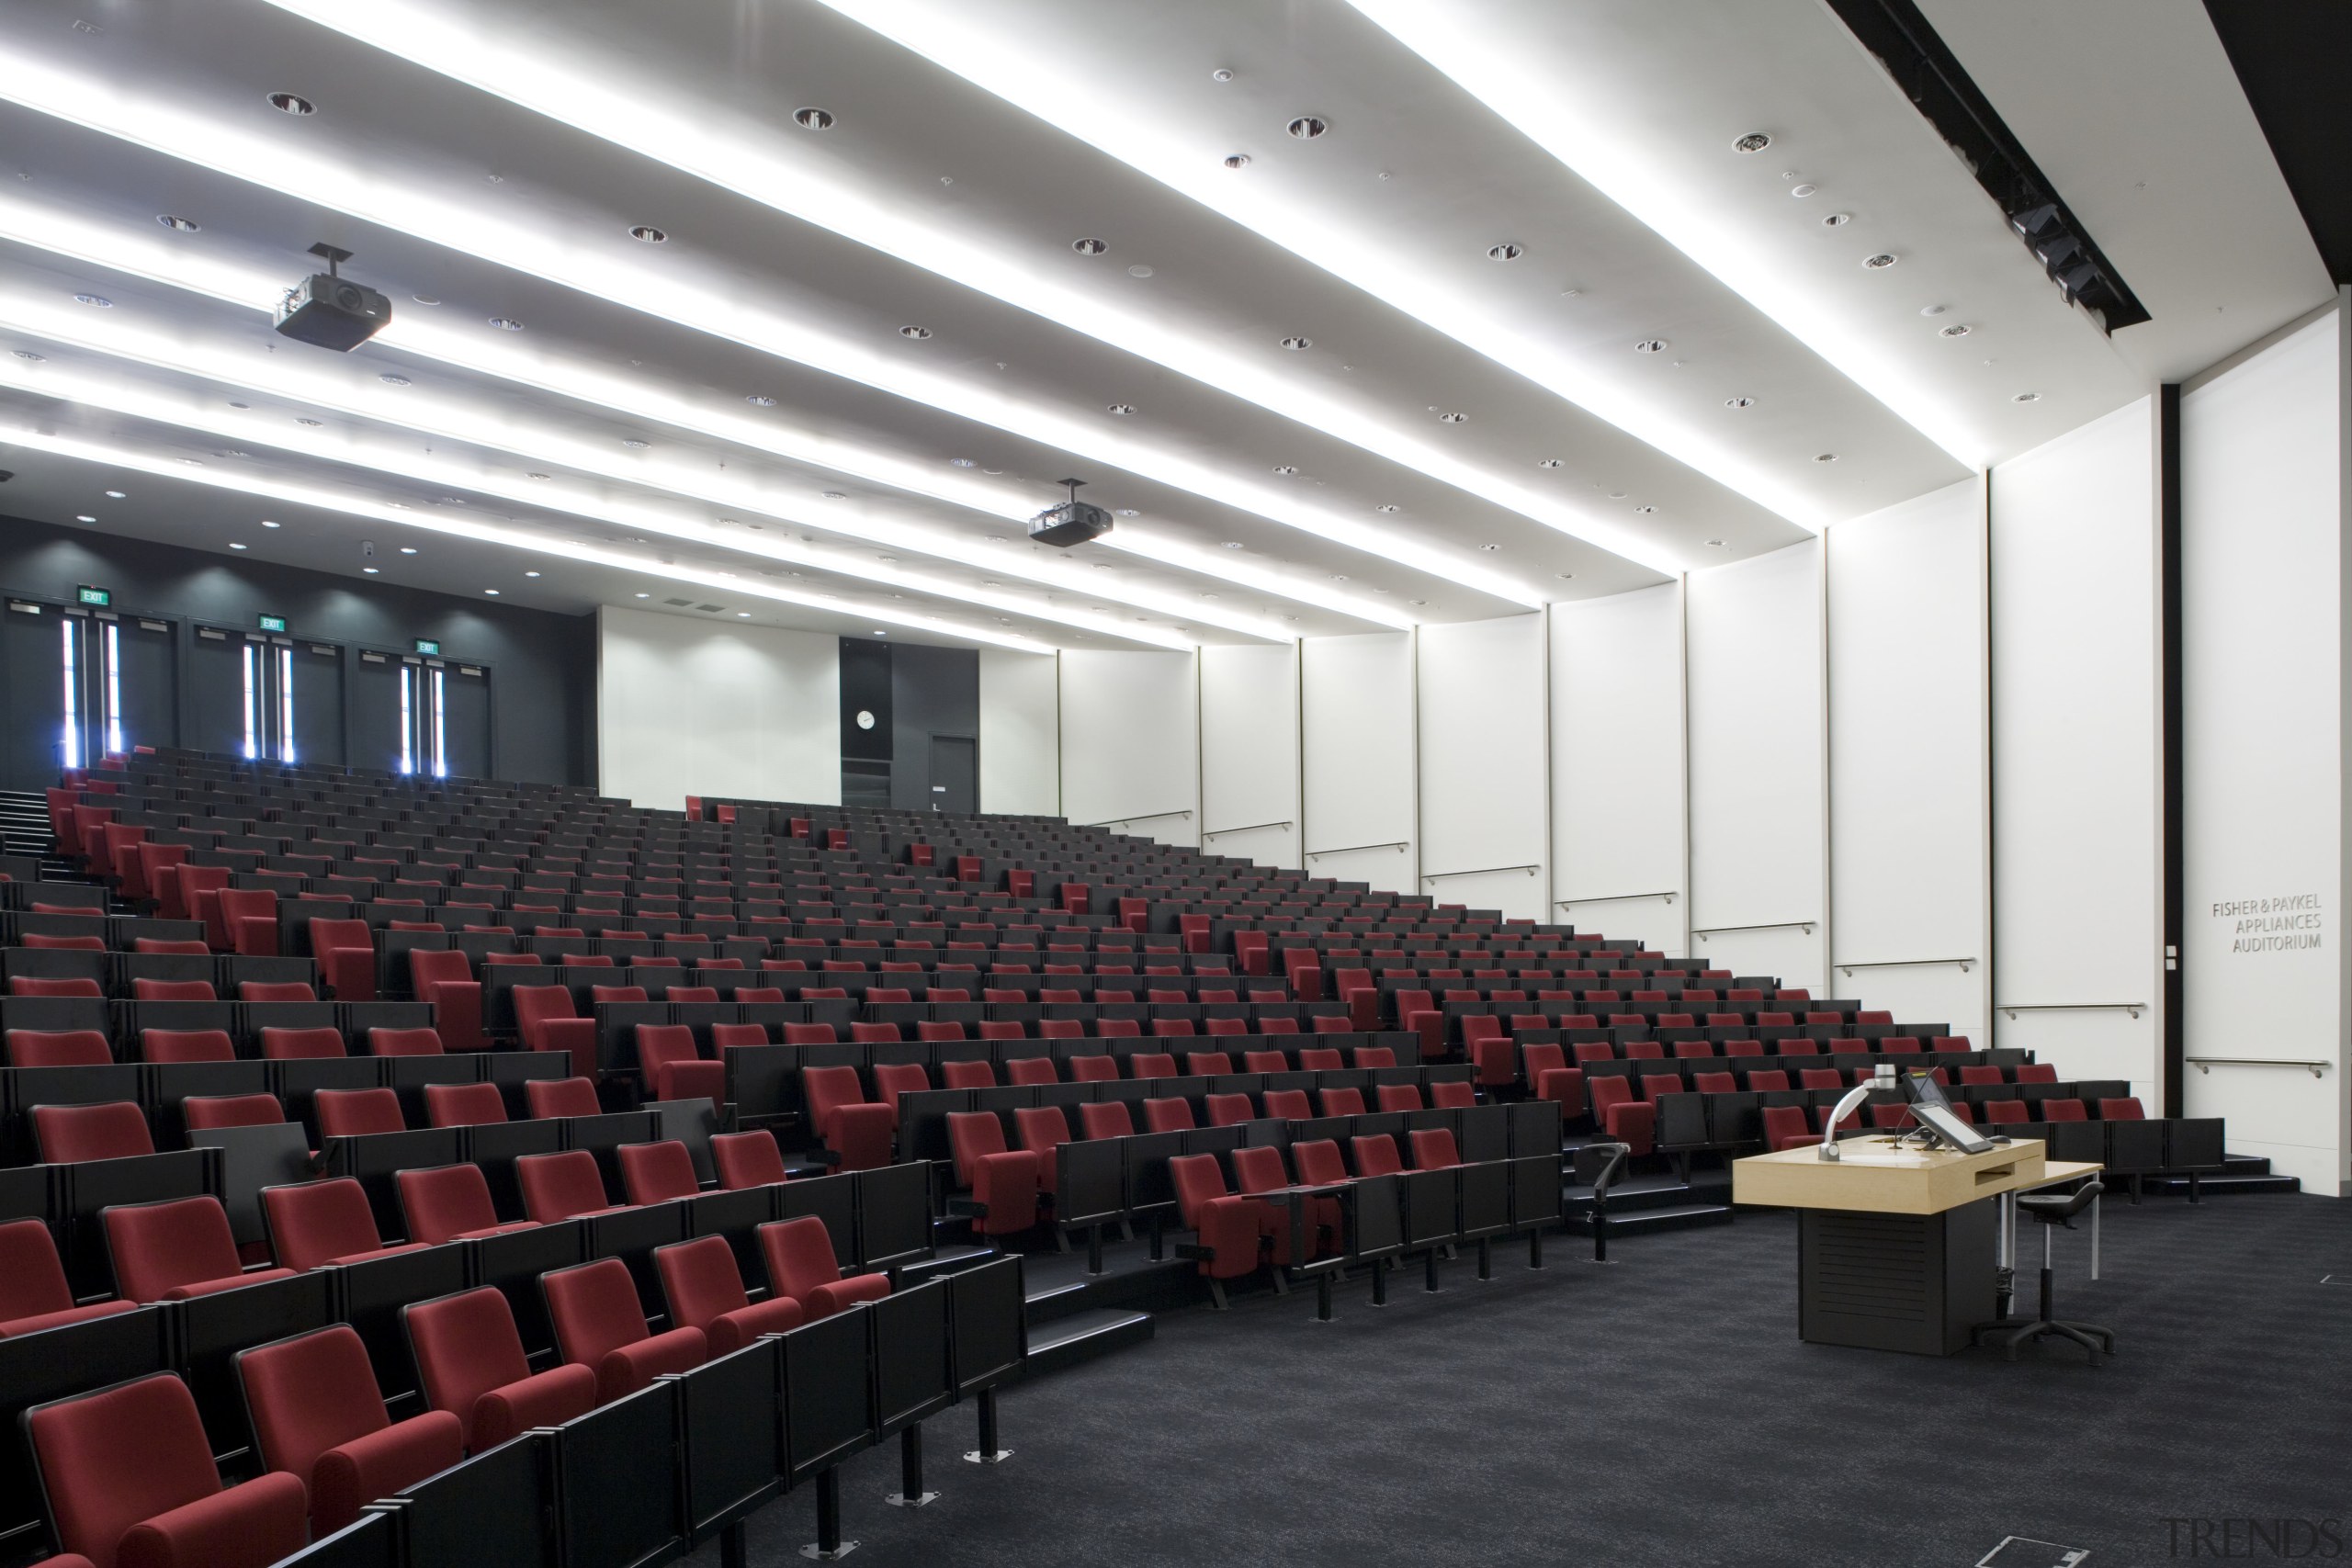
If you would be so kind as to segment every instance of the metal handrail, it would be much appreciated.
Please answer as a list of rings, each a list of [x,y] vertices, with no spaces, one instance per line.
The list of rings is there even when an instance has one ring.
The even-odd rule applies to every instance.
[[[1175,817],[1190,817],[1193,815],[1192,807],[1152,814],[1146,814],[1102,820],[1080,825],[1089,827],[1101,826],[1125,825]]]
[[[2088,1004],[1996,1004],[1996,1010],[2007,1014],[2013,1021],[2019,1012],[2033,1011],[2087,1010],[2126,1010],[2134,1019],[2152,1005],[2145,1003],[2092,1003]]]
[[[1863,961],[1838,964],[1833,966],[1849,977],[1856,969],[1866,968],[1909,966],[1939,966],[1955,964],[1965,974],[1979,961],[1973,958],[1946,958],[1889,961]]]
[[[1448,878],[1498,874],[1522,870],[1532,876],[1537,874],[1541,869],[1540,864],[1524,864],[1427,874],[1422,874],[1421,880],[1428,881]]]
[[[1403,853],[1410,847],[1410,840],[1402,840],[1306,852],[1309,858],[1317,858],[1378,849],[1393,848]]]
[[[1691,933],[1695,938],[1730,932],[1787,929],[1801,929],[1809,934],[1819,922],[1815,920],[1807,919],[1714,928],[1694,929]]]
[[[2335,1064],[2324,1059],[2214,1057],[2188,1056],[2184,1058],[2186,1063],[2198,1066],[2201,1074],[2209,1072],[2211,1065],[2250,1065],[2290,1066],[2306,1068],[2315,1079],[2322,1075],[2323,1070]]]
[[[1679,890],[1656,893],[1641,893],[1622,895],[1596,896],[1558,899],[1555,901],[1555,907],[1564,907],[1590,902],[1629,901],[1658,898],[1670,904],[1679,895]]]
[[[1219,829],[1204,830],[1204,837],[1212,837],[1278,827],[1287,829],[1295,825],[1293,819],[1284,819],[1281,821],[1241,826]]]

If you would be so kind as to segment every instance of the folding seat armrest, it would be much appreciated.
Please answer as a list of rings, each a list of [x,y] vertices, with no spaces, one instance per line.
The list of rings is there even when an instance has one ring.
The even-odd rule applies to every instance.
[[[1566,1120],[1585,1115],[1588,1106],[1585,1072],[1579,1067],[1547,1068],[1538,1075],[1534,1089],[1538,1099],[1557,1100],[1562,1108],[1561,1114]]]
[[[479,980],[434,982],[424,987],[422,998],[434,1007],[434,1025],[448,1051],[482,1050],[486,1044],[481,1031],[481,987]]]
[[[569,1076],[597,1080],[602,1077],[597,1061],[596,1025],[594,1018],[546,1019],[539,1025],[542,1049],[567,1055],[571,1064]]]
[[[1656,1108],[1654,1103],[1644,1101],[1629,1101],[1611,1106],[1607,1111],[1604,1130],[1610,1138],[1626,1144],[1634,1155],[1649,1154],[1655,1145]]]
[[[373,950],[353,947],[333,949],[317,957],[330,993],[335,1000],[348,1002],[375,1000],[376,995],[376,961]]]
[[[1417,1010],[1400,1018],[1400,1027],[1419,1035],[1421,1060],[1436,1061],[1446,1054],[1443,1012],[1438,1010]],[[1361,1029],[1373,1027],[1351,1017],[1363,992],[1357,992],[1351,996],[1351,1018]]]

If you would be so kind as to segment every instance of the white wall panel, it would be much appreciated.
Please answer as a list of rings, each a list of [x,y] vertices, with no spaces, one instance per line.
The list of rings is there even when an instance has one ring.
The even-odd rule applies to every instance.
[[[1057,673],[1056,656],[983,647],[979,651],[979,770],[980,810],[1022,815],[1054,815],[1059,812]]]
[[[1825,874],[1821,542],[1812,540],[1748,560],[1690,576],[1688,611],[1692,952],[1713,966],[1743,975],[1771,975],[1823,996]],[[1775,929],[1728,931],[1709,929],[1759,926]]]
[[[1442,903],[1500,910],[1507,919],[1543,919],[1548,885],[1546,854],[1545,739],[1544,615],[1525,615],[1495,620],[1426,626],[1419,633],[1421,890]]]
[[[1900,1022],[1947,1022],[1953,1032],[1984,1041],[1988,1005],[1986,698],[1984,506],[1981,481],[1972,479],[1828,530],[1832,994],[1893,1010]]]
[[[1302,841],[1299,833],[1299,646],[1295,644],[1211,646],[1201,649],[1203,825],[1204,848],[1214,852],[1247,858],[1261,864],[1295,868],[1301,865]]]
[[[2159,1086],[2161,1041],[2161,699],[2155,410],[2150,399],[2120,411],[1996,468],[1990,477],[1996,938],[1993,976],[1996,1004],[2145,1003],[2137,1019],[2121,1010],[1995,1013],[1994,1043],[2032,1050],[2067,1077],[2128,1078],[2153,1110]]]
[[[1415,844],[1414,665],[1411,633],[1390,632],[1306,639],[1302,645],[1304,829],[1308,872],[1408,894],[1418,892]]]
[[[1181,844],[1198,844],[1198,711],[1194,658],[1183,652],[1063,651],[1060,691],[1062,799],[1067,818],[1077,823],[1109,823],[1118,831]]]
[[[1650,949],[1680,956],[1686,944],[1681,585],[1671,584],[1552,606],[1553,911],[1546,917],[1613,937],[1640,938]]]
[[[2310,1059],[2330,1064],[2320,1077],[2290,1066],[2218,1066],[2185,1078],[2188,1112],[2227,1117],[2232,1151],[2264,1156],[2313,1190],[2335,1192],[2346,1177],[2345,927],[2343,665],[2345,660],[2340,321],[2334,311],[2182,396],[2184,809],[2186,839],[2183,975],[2187,1055]]]
[[[841,776],[839,639],[834,635],[715,624],[605,605],[599,610],[599,789],[650,807],[678,808],[687,795],[731,795],[819,804],[838,804]]]

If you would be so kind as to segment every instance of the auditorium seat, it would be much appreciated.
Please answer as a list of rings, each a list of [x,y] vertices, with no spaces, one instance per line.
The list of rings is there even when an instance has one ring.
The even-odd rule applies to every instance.
[[[1013,1112],[1016,1136],[1022,1149],[1035,1158],[1039,1190],[1049,1197],[1055,1192],[1057,1174],[1057,1147],[1071,1140],[1066,1114],[1059,1106],[1019,1107]]]
[[[508,1120],[503,1096],[497,1085],[490,1083],[443,1084],[437,1083],[424,1086],[423,1096],[428,1127],[444,1128],[503,1123]]]
[[[1154,1134],[1191,1130],[1197,1125],[1190,1101],[1175,1097],[1148,1098],[1142,1103],[1146,1132]]]
[[[1082,1103],[1078,1108],[1080,1138],[1088,1141],[1134,1135],[1135,1130],[1131,1111],[1126,1102],[1111,1101],[1099,1103]]]
[[[594,1371],[597,1404],[606,1404],[648,1387],[656,1376],[689,1371],[707,1359],[708,1343],[702,1328],[681,1326],[652,1334],[628,1265],[618,1258],[605,1258],[542,1274],[540,1284],[562,1360]]]
[[[584,1077],[569,1077],[559,1079],[530,1079],[524,1084],[526,1112],[531,1120],[598,1115],[603,1109],[594,1084]]]
[[[236,1000],[247,1003],[273,1003],[312,1002],[319,999],[310,984],[300,982],[264,982],[248,980],[238,984]]]
[[[620,1145],[614,1150],[628,1204],[640,1205],[692,1197],[699,1190],[699,1181],[687,1145],[674,1139]]]
[[[274,1095],[264,1093],[219,1096],[192,1096],[179,1102],[185,1127],[191,1133],[233,1127],[277,1124],[286,1121],[283,1106]]]
[[[1306,1092],[1302,1089],[1267,1090],[1261,1097],[1261,1108],[1265,1117],[1283,1120],[1306,1120],[1312,1117],[1312,1110]]]
[[[273,1252],[279,1266],[301,1272],[331,1263],[348,1263],[416,1249],[416,1244],[387,1246],[380,1237],[368,1196],[358,1181],[347,1178],[263,1188],[261,1197]]]
[[[540,1224],[616,1212],[628,1206],[611,1202],[594,1155],[586,1150],[568,1150],[555,1153],[521,1156],[513,1162],[526,1216]]]
[[[1413,1168],[1419,1171],[1457,1166],[1462,1163],[1453,1130],[1444,1127],[1414,1129],[1408,1134]]]
[[[876,1168],[891,1164],[897,1112],[895,1106],[866,1101],[855,1067],[842,1066],[805,1068],[802,1077],[808,1124],[844,1172]]]
[[[42,1163],[58,1165],[153,1154],[154,1147],[145,1113],[136,1102],[125,1100],[79,1105],[35,1105],[30,1111],[35,1145]]]
[[[134,1310],[134,1303],[119,1300],[76,1305],[62,1268],[53,1235],[41,1220],[29,1218],[0,1224],[0,1337],[10,1337]]]
[[[496,1215],[487,1182],[480,1168],[471,1164],[402,1169],[395,1174],[395,1187],[411,1241],[428,1246],[537,1227],[537,1221],[501,1222]]]
[[[198,1196],[107,1208],[99,1216],[119,1296],[141,1305],[158,1301],[178,1301],[291,1276],[296,1271],[283,1267],[245,1271],[223,1207],[217,1197]]]
[[[518,1032],[526,1050],[564,1053],[571,1065],[568,1076],[594,1079],[597,1070],[594,1020],[578,1016],[569,989],[562,986],[516,986],[511,992]]]
[[[691,1027],[683,1024],[639,1025],[634,1029],[640,1071],[654,1100],[705,1099],[718,1106],[726,1103],[726,1069],[724,1062],[701,1058]],[[670,999],[677,999],[674,987]]]
[[[786,1168],[775,1135],[763,1128],[746,1132],[714,1135],[709,1144],[719,1187],[728,1190],[781,1183],[786,1179]]]
[[[1354,1088],[1319,1089],[1317,1093],[1319,1115],[1326,1117],[1365,1115],[1366,1110],[1362,1091]]]
[[[710,1235],[654,1248],[652,1257],[673,1325],[702,1331],[713,1358],[732,1354],[762,1336],[785,1333],[808,1320],[799,1302],[779,1292],[752,1303],[744,1287],[732,1247],[724,1236]]]
[[[1129,1076],[1134,1078],[1174,1077],[1178,1076],[1176,1061],[1173,1054],[1158,1052],[1139,1052],[1129,1055],[1127,1059]]]
[[[2136,1097],[2120,1098],[2101,1098],[2098,1102],[2098,1119],[2104,1121],[2136,1121],[2145,1119],[2141,1100]]]
[[[2050,1083],[2058,1081],[2058,1076],[2054,1066],[2047,1063],[2030,1063],[2020,1065],[2015,1068],[2012,1081],[2019,1084],[2031,1083]]]
[[[1993,1126],[2009,1126],[2027,1122],[2030,1119],[2028,1109],[2024,1101],[2015,1099],[1984,1100],[1982,1107],[1986,1124]]]
[[[1198,1154],[1171,1157],[1167,1164],[1182,1227],[1196,1234],[1197,1272],[1220,1287],[1223,1280],[1245,1277],[1257,1269],[1269,1245],[1278,1254],[1287,1257],[1289,1239],[1287,1209],[1264,1200],[1230,1194],[1215,1155]]]
[[[488,1044],[481,1032],[481,988],[464,953],[454,949],[412,949],[408,954],[413,995],[433,1006],[434,1026],[450,1047],[461,1051],[480,1051]]]
[[[1070,1080],[1076,1082],[1111,1081],[1119,1077],[1116,1059],[1106,1054],[1093,1054],[1070,1057],[1068,1061]]]
[[[329,1027],[299,1028],[266,1026],[259,1031],[261,1058],[269,1061],[344,1057],[348,1054],[341,1031]]]
[[[105,995],[96,979],[83,976],[52,977],[17,976],[9,979],[9,994],[14,997],[33,998],[99,998]]]
[[[262,1463],[267,1470],[289,1473],[306,1483],[312,1533],[322,1537],[355,1521],[367,1503],[393,1495],[460,1461],[464,1456],[464,1430],[459,1418],[445,1410],[427,1410],[395,1424],[390,1420],[364,1343],[350,1326],[339,1324],[237,1352],[234,1361]]]
[[[405,1131],[405,1122],[396,1090],[380,1088],[353,1090],[322,1089],[312,1096],[312,1110],[321,1138]]]
[[[882,1299],[892,1292],[888,1277],[876,1272],[843,1278],[830,1235],[822,1221],[809,1215],[760,1224],[756,1232],[768,1273],[771,1295],[796,1301],[811,1323],[858,1303]]]
[[[105,1032],[94,1030],[41,1031],[13,1029],[5,1032],[8,1065],[13,1067],[105,1066],[115,1060]]]
[[[408,1056],[440,1055],[446,1053],[446,1041],[437,1028],[393,1028],[373,1027],[368,1031],[368,1054],[377,1056]]]
[[[1427,1109],[1420,1089],[1413,1084],[1378,1085],[1374,1090],[1374,1109],[1380,1112],[1417,1112]]]
[[[1593,1078],[1587,1085],[1591,1111],[1606,1138],[1626,1145],[1632,1156],[1638,1157],[1651,1153],[1654,1145],[1656,1106],[1636,1098],[1629,1080],[1622,1077],[1611,1076]]]
[[[1823,1141],[1820,1135],[1812,1131],[1804,1108],[1800,1106],[1765,1106],[1761,1112],[1763,1134],[1768,1149],[1777,1152],[1784,1149],[1818,1144]]]
[[[1006,1145],[1001,1122],[993,1112],[950,1112],[945,1119],[958,1185],[972,1193],[972,1201],[979,1209],[974,1228],[980,1235],[1017,1235],[1037,1224],[1041,1181],[1035,1156],[1026,1151],[1012,1151]]]
[[[1350,1139],[1350,1153],[1357,1177],[1374,1177],[1399,1173],[1405,1168],[1394,1137],[1387,1134],[1355,1135]]]
[[[131,986],[132,999],[140,1001],[211,1001],[218,998],[211,982],[200,980],[166,980],[142,977],[133,979]]]
[[[224,1489],[193,1395],[177,1375],[160,1371],[74,1398],[39,1405],[24,1413],[23,1427],[56,1543],[98,1568],[262,1568],[299,1551],[307,1541],[308,1501],[301,1479],[277,1470]]]
[[[566,1363],[532,1374],[505,1294],[492,1286],[403,1306],[401,1314],[429,1407],[452,1413],[465,1425],[467,1448],[477,1454],[537,1427],[559,1425],[588,1413],[597,1403],[597,1379],[590,1369]]]
[[[1005,1081],[1012,1086],[1032,1087],[1057,1083],[1059,1078],[1050,1056],[1016,1057],[1005,1064]]]

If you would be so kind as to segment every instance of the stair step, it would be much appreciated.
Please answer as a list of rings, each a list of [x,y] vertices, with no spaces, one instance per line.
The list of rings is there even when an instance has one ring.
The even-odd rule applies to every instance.
[[[2267,1176],[2273,1173],[2269,1158],[2262,1156],[2249,1156],[2224,1153],[2222,1174],[2233,1176]]]
[[[1612,1196],[1609,1218],[1609,1235],[1613,1238],[1733,1223],[1733,1209],[1722,1204],[1687,1203],[1620,1212]],[[1573,1234],[1590,1235],[1593,1230],[1589,1213],[1569,1215],[1566,1227]]]
[[[1066,1283],[1030,1289],[1024,1299],[1026,1319],[1033,1328],[1077,1315],[1089,1297],[1092,1281],[1082,1279]]]
[[[1074,1314],[1044,1325],[1031,1327],[1025,1370],[1028,1376],[1048,1375],[1153,1338],[1155,1323],[1150,1314],[1102,1307]]]
[[[959,1271],[990,1260],[1000,1255],[994,1247],[952,1245],[936,1247],[932,1258],[909,1264],[899,1269],[901,1283],[911,1285]]]
[[[2225,1173],[2203,1175],[2198,1186],[2201,1196],[2260,1193],[2290,1193],[2301,1191],[2300,1178],[2266,1174],[2245,1174]],[[2191,1190],[2190,1179],[2185,1175],[2143,1178],[2141,1190],[2148,1194],[2187,1195]],[[2117,1187],[2127,1185],[2126,1179],[2117,1178]]]
[[[1690,1185],[1669,1175],[1644,1175],[1620,1180],[1611,1187],[1608,1200],[1612,1215],[1639,1210],[1688,1203],[1695,1197]],[[1589,1211],[1592,1201],[1591,1188],[1571,1182],[1564,1188],[1564,1203],[1570,1212]]]

